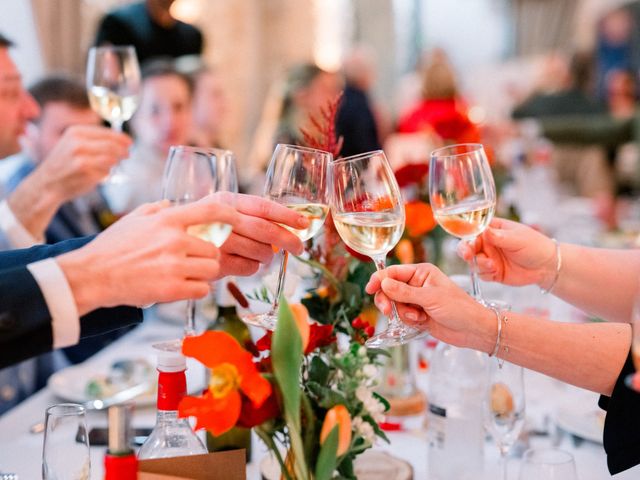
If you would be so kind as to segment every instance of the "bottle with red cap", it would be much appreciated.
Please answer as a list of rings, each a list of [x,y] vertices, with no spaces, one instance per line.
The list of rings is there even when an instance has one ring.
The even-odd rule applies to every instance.
[[[158,370],[159,374],[157,404],[157,415],[156,424],[153,430],[138,452],[138,459],[162,458],[203,454],[207,453],[207,449],[191,427],[187,419],[178,417],[178,406],[180,401],[186,394],[186,358],[178,352],[162,352],[158,357]]]
[[[130,443],[130,419],[133,408],[133,404],[129,403],[128,404],[116,405],[109,408],[108,413],[108,423],[109,427],[108,442],[108,449],[104,459],[104,463],[105,471],[104,480],[137,480],[138,462]]]

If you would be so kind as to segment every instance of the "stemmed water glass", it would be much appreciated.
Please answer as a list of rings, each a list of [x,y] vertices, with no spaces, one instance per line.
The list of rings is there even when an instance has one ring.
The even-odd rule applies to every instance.
[[[459,144],[436,149],[431,155],[429,177],[431,206],[436,220],[445,231],[473,245],[476,237],[484,231],[493,217],[496,201],[496,194],[494,180],[484,148],[481,144]],[[476,259],[474,255],[471,271],[472,285],[472,294],[478,301],[483,302],[478,280]]]
[[[43,450],[42,473],[44,480],[90,480],[90,455],[85,414],[85,409],[82,405],[68,403],[64,404],[53,405],[46,410]]]
[[[507,479],[507,463],[506,458],[509,451],[516,441],[523,427],[525,419],[525,402],[523,372],[522,367],[494,358],[490,358],[489,371],[489,378],[483,406],[486,427],[491,434],[500,451],[503,475],[503,480]]]
[[[220,202],[235,207],[235,195],[237,191],[237,180],[235,158],[232,152],[225,150],[209,148],[201,148],[182,146],[173,146],[170,150],[163,178],[163,198],[168,200],[175,205],[191,203],[213,194],[220,198]],[[209,224],[193,225],[187,230],[189,234],[210,242],[219,247],[223,244],[231,233],[233,227],[227,223],[216,222]],[[185,330],[185,336],[195,335],[195,300],[188,300]]]
[[[569,453],[559,449],[549,448],[531,449],[526,451],[523,457],[523,463],[520,471],[519,480],[577,480],[577,476],[575,462],[573,456]]]
[[[383,151],[380,150],[335,160],[332,165],[333,188],[331,198],[331,210],[333,221],[340,236],[347,246],[356,251],[372,258],[378,271],[383,270],[387,253],[392,250],[400,239],[404,230],[405,220],[404,206],[399,187],[388,161]],[[387,329],[366,341],[368,346],[386,347],[402,344],[424,334],[405,325],[400,321],[395,304],[392,303],[392,311]]]
[[[87,64],[86,81],[88,95],[92,109],[102,118],[110,123],[111,127],[116,131],[121,132],[125,121],[130,119],[138,106],[141,83],[141,74],[134,46],[110,46],[92,47],[89,52]],[[104,180],[113,183],[123,183],[128,181],[127,175],[116,167],[111,170],[109,177]]]
[[[267,173],[264,196],[289,208],[307,217],[310,222],[309,227],[302,229],[296,229],[281,225],[290,231],[304,242],[312,238],[320,231],[328,212],[328,195],[330,186],[329,167],[333,156],[327,152],[315,149],[283,144],[278,144],[272,156]],[[279,303],[285,280],[288,257],[288,252],[283,250],[274,302],[270,310],[265,313],[242,316],[243,321],[249,324],[273,330],[276,326]]]

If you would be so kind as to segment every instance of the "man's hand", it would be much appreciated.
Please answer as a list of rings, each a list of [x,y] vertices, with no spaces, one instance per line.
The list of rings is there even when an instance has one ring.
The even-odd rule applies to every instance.
[[[131,139],[126,135],[104,127],[92,126],[73,126],[68,129],[53,149],[32,174],[23,181],[8,199],[9,206],[20,223],[36,238],[42,238],[45,230],[60,206],[70,200],[91,191],[109,172],[111,168],[128,155]]]
[[[186,233],[190,225],[218,222],[228,223],[235,227],[237,214],[233,208],[205,199],[191,204],[168,208],[169,204],[165,201],[141,206],[114,224],[85,246],[77,250],[60,256],[56,259],[71,286],[80,316],[97,308],[121,305],[144,305],[152,303],[204,297],[209,291],[209,282],[219,277],[219,250],[212,244]]]
[[[268,263],[272,260],[274,253],[273,247],[290,251],[297,255],[303,252],[303,244],[296,236],[278,224],[285,224],[293,228],[299,229],[308,227],[309,219],[277,203],[264,198],[239,194],[237,198],[236,208],[239,214],[234,223],[233,232],[221,248],[221,276],[233,275],[246,276],[256,273],[261,263]]]

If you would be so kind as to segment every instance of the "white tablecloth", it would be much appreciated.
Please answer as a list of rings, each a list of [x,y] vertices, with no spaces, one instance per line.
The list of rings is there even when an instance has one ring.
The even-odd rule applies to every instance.
[[[0,472],[18,473],[21,480],[33,480],[41,478],[41,462],[43,434],[29,434],[29,427],[36,422],[43,420],[45,408],[61,401],[47,388],[0,417]],[[176,338],[179,334],[181,326],[153,318],[119,341],[89,360],[88,364],[103,364],[117,358],[151,354],[151,344],[160,340]],[[573,402],[587,393],[532,372],[527,372],[526,379],[528,416],[538,417],[547,414],[552,415],[559,406]],[[390,432],[391,445],[381,445],[377,447],[388,451],[398,457],[405,459],[413,465],[416,479],[427,479],[427,444],[425,431]],[[559,446],[575,455],[579,480],[599,480],[611,478],[607,471],[606,460],[602,445],[586,441],[576,447],[569,435],[563,435]],[[485,446],[485,472],[475,478],[493,479],[500,478],[497,449],[489,440]],[[153,426],[156,411],[151,407],[137,409],[133,426]],[[248,480],[259,480],[257,461],[266,454],[264,446],[254,439],[254,462],[248,466]],[[92,449],[92,479],[103,479],[102,459],[105,449],[96,447]],[[88,417],[89,427],[106,425],[106,412],[92,412]],[[640,466],[614,477],[621,480],[640,479]],[[512,457],[509,461],[509,479],[516,479],[520,460]],[[551,446],[552,436],[531,438],[531,446]],[[198,366],[192,363],[190,368],[197,370]],[[192,370],[196,379],[199,373]]]

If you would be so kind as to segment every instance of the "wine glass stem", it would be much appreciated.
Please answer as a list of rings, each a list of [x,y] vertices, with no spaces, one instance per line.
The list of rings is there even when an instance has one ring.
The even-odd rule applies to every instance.
[[[284,285],[288,260],[288,253],[286,250],[282,250],[282,258],[278,278],[275,298],[270,313],[276,315],[279,307],[280,294],[281,295]]]
[[[474,253],[470,267],[470,272],[472,287],[472,295],[477,301],[482,302],[483,300],[479,283],[478,273],[477,258]],[[471,248],[474,249],[474,244],[475,238],[468,241]]]
[[[391,302],[391,313],[389,316],[389,328],[398,328],[403,326],[398,314],[397,308],[395,302]],[[383,271],[386,267],[386,263],[384,257],[372,257],[377,270],[378,271]]]
[[[195,310],[196,306],[194,300],[191,299],[187,301],[187,309],[186,322],[184,332],[184,337],[193,336],[196,334],[195,325]]]
[[[123,132],[123,122],[119,120],[113,120],[111,123],[111,127],[114,131],[119,132]]]
[[[501,451],[501,456],[502,478],[503,480],[507,480],[507,458],[506,453],[505,453]]]

